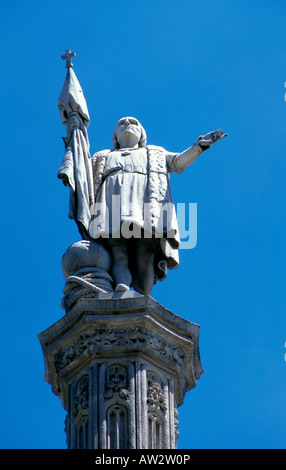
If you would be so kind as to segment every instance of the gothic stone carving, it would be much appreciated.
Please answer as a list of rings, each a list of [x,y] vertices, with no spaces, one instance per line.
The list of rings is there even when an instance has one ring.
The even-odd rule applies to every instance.
[[[129,393],[127,389],[127,371],[125,367],[121,365],[113,365],[108,368],[106,374],[106,389],[104,395],[105,401],[113,397],[117,394],[124,399],[129,399]]]
[[[88,416],[88,376],[84,375],[79,381],[77,385],[76,391],[73,403],[73,410],[72,417],[78,421],[83,419]]]
[[[68,448],[92,448],[96,449],[119,448],[139,449],[154,448],[176,448],[176,440],[178,429],[177,407],[183,403],[185,391],[195,386],[197,380],[202,372],[198,349],[198,339],[199,327],[176,316],[161,306],[152,299],[127,292],[122,294],[104,294],[96,300],[81,299],[63,318],[39,335],[45,357],[45,378],[52,386],[53,391],[60,397],[68,415],[66,422]]]
[[[153,372],[149,371],[147,373],[147,402],[149,406],[149,409],[160,409],[164,414],[167,408],[166,398],[164,396],[161,381]]]
[[[60,351],[55,358],[55,364],[56,370],[60,373],[62,369],[71,363],[76,358],[81,357],[79,356],[88,350],[91,354],[97,346],[115,346],[142,345],[147,346],[152,350],[161,356],[167,358],[180,367],[184,366],[183,365],[184,354],[181,348],[168,343],[160,339],[156,336],[144,331],[138,327],[133,327],[117,330],[107,328],[97,329],[91,334],[81,334],[76,340],[74,344]]]

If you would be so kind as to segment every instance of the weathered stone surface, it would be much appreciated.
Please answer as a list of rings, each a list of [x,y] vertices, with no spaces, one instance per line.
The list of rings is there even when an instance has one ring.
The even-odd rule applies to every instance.
[[[74,55],[69,49],[63,57],[67,60],[67,75],[58,105],[61,118],[67,129],[65,141],[65,154],[57,176],[70,188],[69,216],[75,220],[83,239],[101,239],[110,248],[112,259],[111,274],[115,283],[115,290],[122,290],[122,285],[126,289],[133,287],[136,291],[144,295],[151,295],[154,282],[166,278],[167,269],[176,269],[179,265],[178,249],[180,244],[178,224],[174,207],[169,177],[170,172],[181,173],[195,161],[202,153],[218,141],[226,137],[221,128],[199,137],[192,146],[181,152],[170,152],[162,147],[147,144],[147,133],[136,117],[126,116],[119,120],[114,130],[112,140],[114,148],[96,152],[90,159],[88,135],[87,131],[90,120],[83,92],[73,70],[71,60]],[[168,207],[169,217],[163,217],[163,207]],[[113,205],[115,196],[118,202]]]
[[[77,271],[87,267],[98,268],[107,272],[109,272],[111,267],[111,257],[108,251],[99,243],[94,242],[85,240],[81,240],[71,245],[66,251],[62,257],[62,263],[61,265],[63,274],[66,279]]]
[[[62,258],[62,271],[66,281],[63,291],[65,295],[62,301],[62,308],[68,310],[75,305],[78,300],[84,298],[94,298],[100,293],[109,292],[113,292],[113,280],[109,273],[111,266],[111,257],[109,252],[99,243],[87,240],[82,240],[73,244],[67,249]]]
[[[176,441],[178,433],[178,422],[177,407],[183,403],[185,393],[196,385],[197,380],[203,371],[200,360],[198,346],[199,326],[180,318],[165,308],[149,296],[142,296],[132,291],[131,292],[99,294],[96,299],[82,299],[55,324],[39,335],[45,358],[45,378],[59,397],[68,413],[66,425],[68,448],[176,448]]]

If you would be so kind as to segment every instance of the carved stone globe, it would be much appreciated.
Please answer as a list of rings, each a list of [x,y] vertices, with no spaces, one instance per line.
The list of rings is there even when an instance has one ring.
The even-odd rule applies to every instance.
[[[80,241],[75,243],[68,248],[62,257],[62,261],[61,265],[63,274],[66,280],[70,276],[74,275],[78,271],[87,267],[96,268],[108,272],[111,268],[111,257],[109,252],[99,243],[85,240]]]

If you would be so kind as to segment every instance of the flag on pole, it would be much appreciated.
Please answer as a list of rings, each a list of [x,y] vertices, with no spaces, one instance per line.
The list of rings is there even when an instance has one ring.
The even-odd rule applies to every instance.
[[[60,168],[58,172],[58,177],[70,188],[69,217],[77,223],[79,231],[83,239],[89,239],[89,226],[91,219],[91,207],[94,202],[93,173],[92,168],[92,162],[89,151],[89,143],[87,129],[90,120],[87,106],[82,89],[74,72],[70,58],[76,55],[67,50],[65,56],[61,56],[67,61],[67,72],[66,77],[58,102],[58,108],[62,122],[65,126],[71,113],[79,115],[82,120],[84,125],[80,127],[74,127],[69,141],[65,140],[66,148],[64,157]]]
[[[69,115],[73,112],[77,112],[85,122],[86,127],[88,127],[90,120],[89,114],[85,98],[82,89],[78,80],[74,72],[72,67],[68,67],[66,77],[58,102],[58,107],[61,119],[63,124],[66,124]]]

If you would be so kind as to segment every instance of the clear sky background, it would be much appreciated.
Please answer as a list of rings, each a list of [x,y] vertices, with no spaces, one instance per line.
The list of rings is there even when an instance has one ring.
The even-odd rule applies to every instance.
[[[285,448],[286,400],[285,230],[286,180],[285,146],[286,124],[285,82],[286,78],[286,3],[282,0],[132,0],[8,1],[1,0],[0,36],[1,52],[1,164],[0,183],[2,214],[0,371],[1,379],[0,448],[66,448],[64,428],[65,413],[60,402],[44,379],[44,360],[37,334],[54,324],[64,313],[60,306],[64,281],[61,271],[61,256],[69,246],[80,239],[74,222],[68,219],[68,191],[56,177],[64,152],[62,138],[66,134],[57,109],[57,101],[67,72],[61,56],[67,48],[75,50],[74,69],[83,89],[91,117],[89,136],[92,153],[111,146],[112,133],[118,119],[126,115],[136,116],[146,129],[149,143],[160,145],[171,151],[181,151],[193,144],[198,136],[220,127],[228,133],[228,137],[215,145],[182,174],[170,176],[175,202],[198,203],[198,242],[194,249],[180,251],[180,269],[169,272],[166,280],[154,287],[152,297],[178,315],[200,325],[200,351],[204,373],[179,409],[179,448]]]

